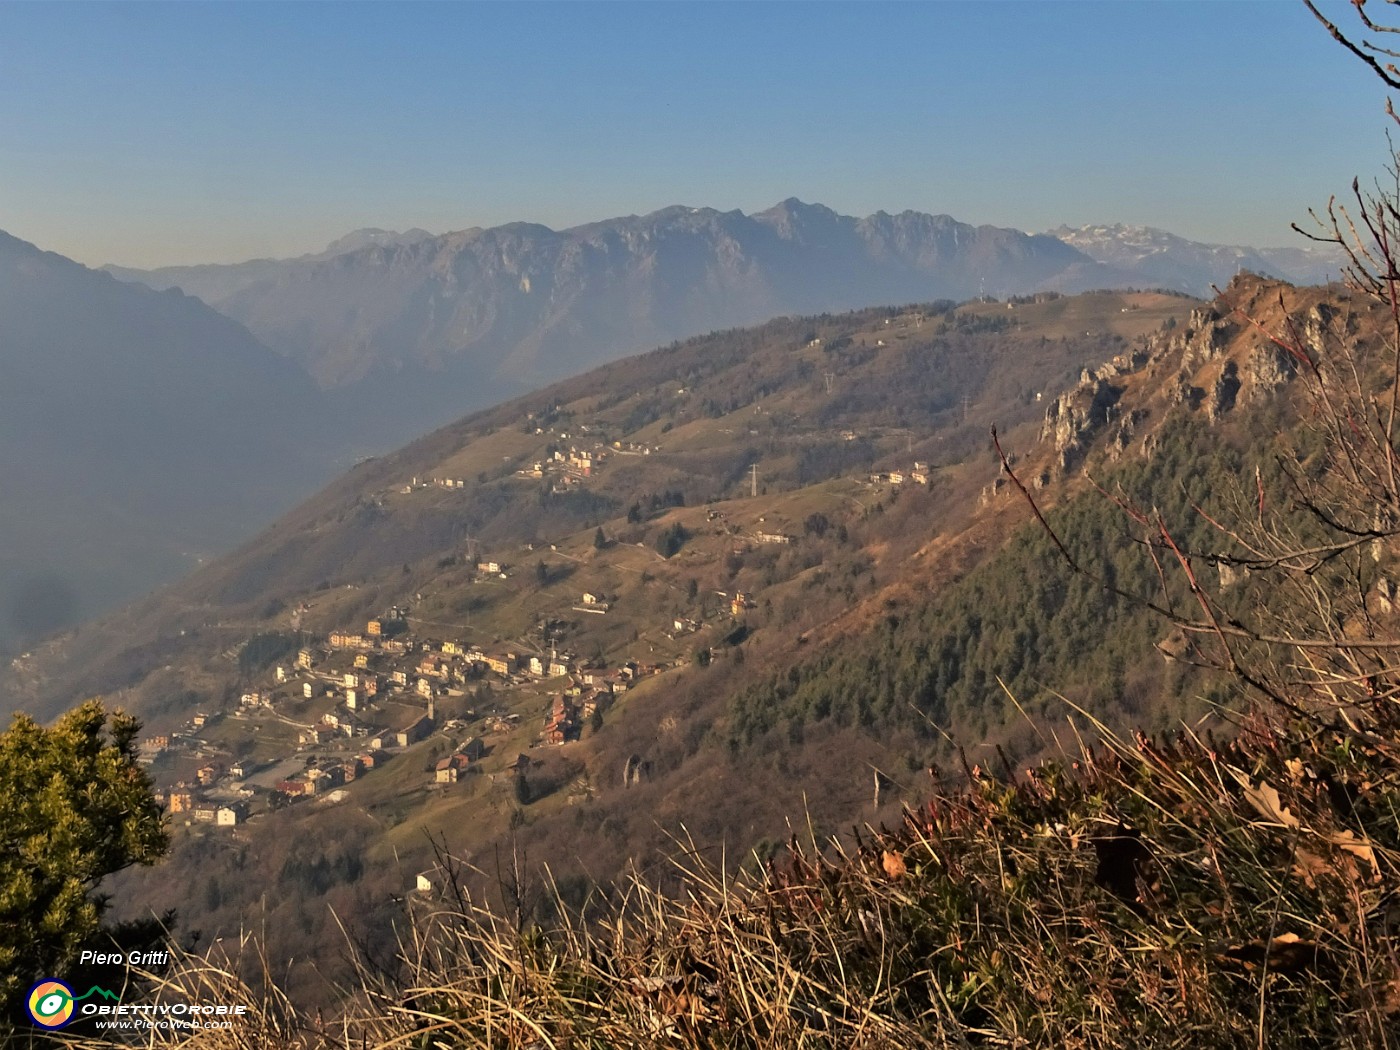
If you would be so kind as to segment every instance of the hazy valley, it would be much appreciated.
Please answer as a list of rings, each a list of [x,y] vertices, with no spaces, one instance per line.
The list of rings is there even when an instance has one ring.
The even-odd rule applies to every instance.
[[[241,326],[191,297],[126,284],[0,233],[0,536],[0,652],[5,652],[142,594],[230,547],[329,476],[341,451],[326,433],[323,398],[302,371],[262,346]]]

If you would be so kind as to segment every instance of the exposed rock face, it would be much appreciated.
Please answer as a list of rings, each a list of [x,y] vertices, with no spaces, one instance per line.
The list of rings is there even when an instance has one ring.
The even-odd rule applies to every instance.
[[[988,485],[983,488],[979,495],[979,506],[985,506],[1000,492],[1006,487],[1006,478],[1003,476],[998,476]]]
[[[1331,324],[1338,312],[1331,304],[1319,303],[1309,310],[1303,322],[1302,330],[1304,345],[1315,357],[1323,354]]]
[[[1121,417],[1109,443],[1108,451],[1111,458],[1116,460],[1128,449],[1140,423],[1148,416],[1147,411],[1142,409],[1133,409],[1126,415]]]
[[[1215,423],[1235,406],[1237,395],[1241,385],[1237,367],[1233,361],[1229,361],[1224,366],[1220,375],[1213,385],[1207,405],[1207,414],[1210,422]]]
[[[1041,434],[1041,441],[1053,437],[1062,470],[1070,469],[1083,452],[1092,436],[1109,422],[1122,391],[1097,373],[1086,370],[1079,385],[1073,390],[1059,396],[1048,408]]]
[[[1217,358],[1227,345],[1235,326],[1222,318],[1212,305],[1195,309],[1190,316],[1187,331],[1183,337],[1183,366],[1188,367],[1207,363]]]
[[[1269,342],[1262,342],[1251,351],[1245,366],[1244,379],[1248,383],[1251,397],[1256,398],[1269,396],[1293,379],[1297,371],[1297,362],[1293,356],[1283,349]]]
[[[624,788],[639,784],[649,774],[651,766],[650,762],[643,760],[640,755],[633,754],[625,761],[622,780]]]
[[[1184,370],[1175,377],[1169,387],[1168,394],[1170,402],[1174,407],[1185,403],[1191,409],[1198,407],[1205,395],[1204,390],[1192,384],[1188,373]]]
[[[1106,427],[1117,424],[1109,441],[1109,454],[1116,459],[1130,446],[1148,412],[1144,409],[1134,409],[1125,416],[1120,415],[1118,404],[1124,388],[1112,381],[1142,370],[1174,353],[1181,354],[1192,332],[1180,333],[1165,328],[1145,338],[1136,346],[1097,367],[1082,369],[1077,387],[1059,396],[1048,407],[1040,437],[1041,442],[1053,439],[1060,472],[1068,471],[1079,461],[1095,434]],[[1191,391],[1196,395],[1193,406],[1203,394],[1178,377],[1178,387],[1171,388],[1172,404],[1179,404]],[[1035,479],[1037,489],[1049,482],[1049,473]],[[1209,308],[1193,311],[1193,317],[1200,322]]]

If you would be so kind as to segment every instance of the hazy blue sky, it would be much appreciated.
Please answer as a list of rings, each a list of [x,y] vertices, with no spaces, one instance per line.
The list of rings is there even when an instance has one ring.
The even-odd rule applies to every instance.
[[[1376,176],[1387,161],[1383,86],[1331,41],[1298,2],[1252,2],[601,5],[0,3],[0,228],[90,264],[220,261],[312,251],[356,226],[449,230],[525,219],[558,227],[680,203],[752,211],[793,195],[853,214],[909,208],[1024,229],[1112,221],[1158,225],[1197,239],[1270,245],[1295,242],[1287,226],[1359,176]]]

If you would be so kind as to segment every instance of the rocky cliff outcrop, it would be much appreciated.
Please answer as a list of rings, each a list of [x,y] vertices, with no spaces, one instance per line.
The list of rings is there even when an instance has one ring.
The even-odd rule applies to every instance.
[[[1224,415],[1234,408],[1241,383],[1236,364],[1232,361],[1227,361],[1213,384],[1206,405],[1207,416],[1211,423],[1216,423]]]
[[[1068,470],[1079,460],[1095,434],[1107,424],[1114,414],[1114,408],[1123,390],[1096,373],[1086,371],[1076,388],[1059,396],[1048,408],[1041,434],[1041,440],[1053,439],[1060,469]]]
[[[1243,379],[1251,399],[1269,396],[1292,380],[1297,372],[1298,361],[1287,351],[1271,342],[1260,342],[1248,353],[1243,374]]]

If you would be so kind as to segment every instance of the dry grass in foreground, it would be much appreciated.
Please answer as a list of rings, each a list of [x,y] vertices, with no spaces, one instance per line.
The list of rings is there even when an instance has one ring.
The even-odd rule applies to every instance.
[[[425,917],[404,947],[401,975],[389,980],[368,972],[336,1021],[305,1017],[276,993],[254,1000],[247,988],[201,958],[185,957],[156,995],[248,1001],[255,1016],[229,1030],[182,1036],[154,1034],[145,1045],[199,1048],[601,1048],[1154,1047],[1387,1047],[1400,1038],[1400,734],[1271,722],[1258,714],[1230,744],[1215,746],[1188,736],[1164,746],[1105,737],[1074,762],[1019,772],[967,770],[967,786],[906,813],[902,828],[860,835],[847,849],[794,844],[782,861],[735,880],[709,866],[680,861],[684,890],[666,895],[635,880],[583,918],[524,928],[464,899]],[[69,1039],[84,1050],[114,1045]]]

